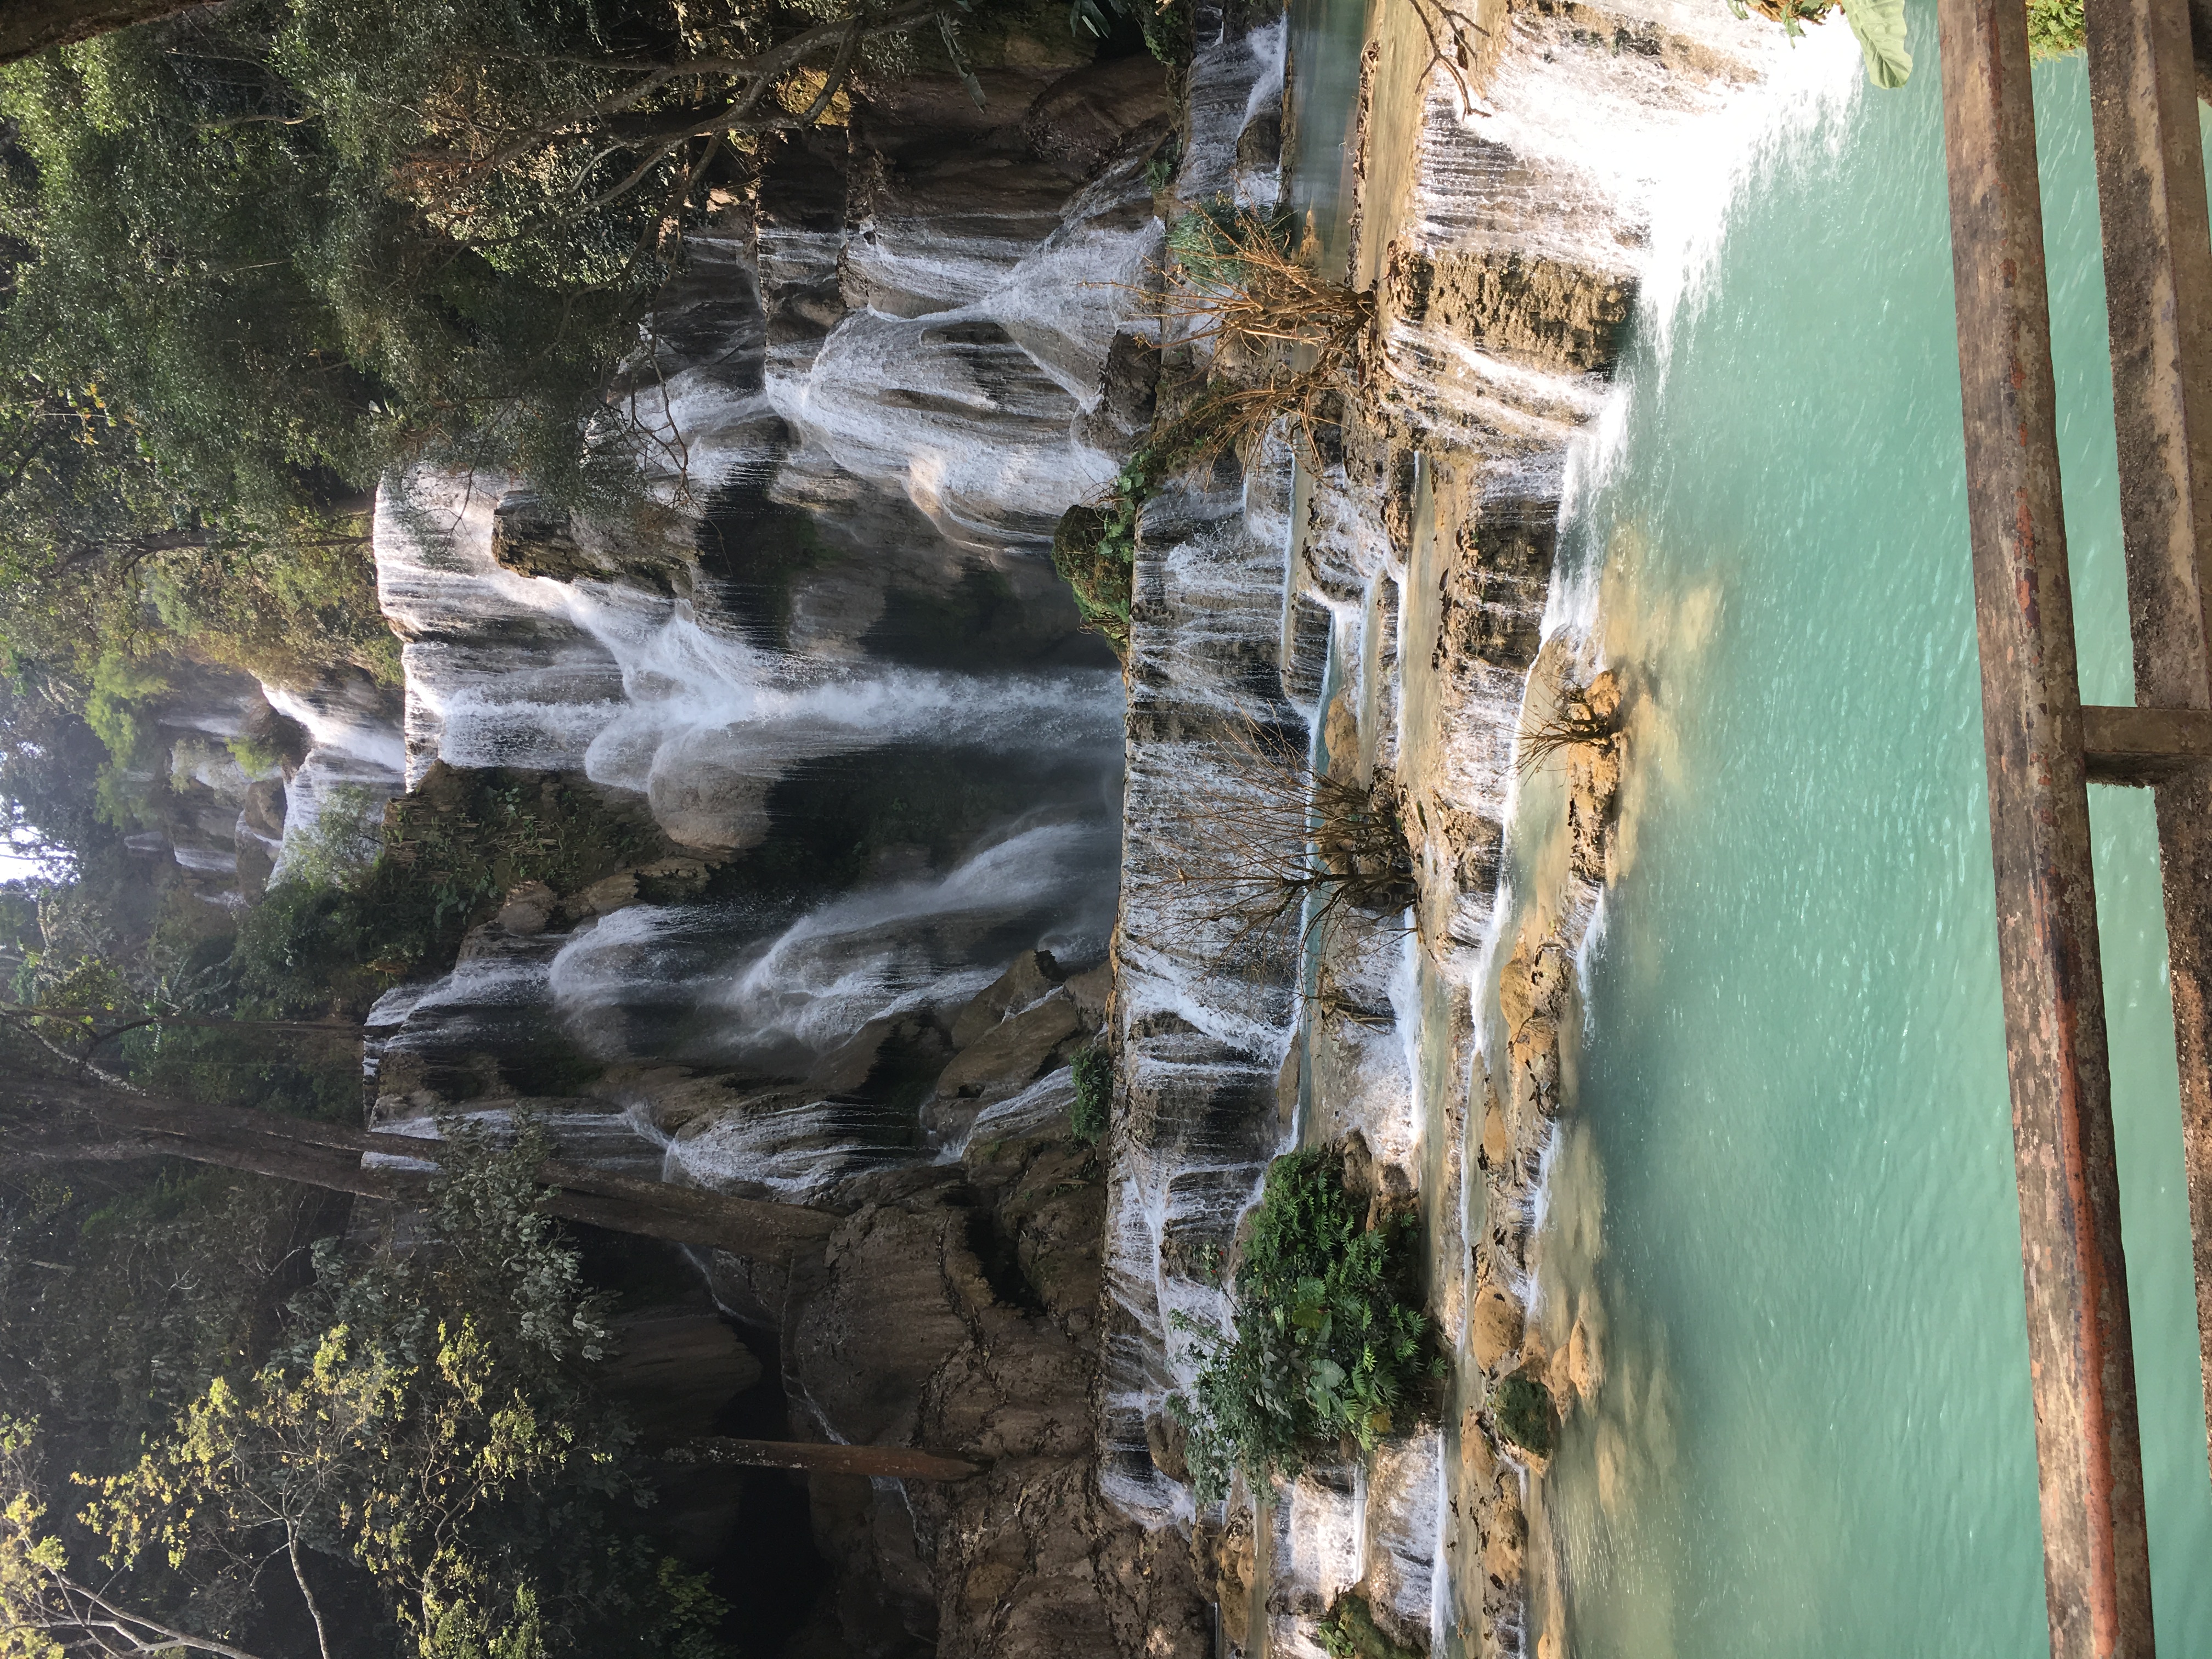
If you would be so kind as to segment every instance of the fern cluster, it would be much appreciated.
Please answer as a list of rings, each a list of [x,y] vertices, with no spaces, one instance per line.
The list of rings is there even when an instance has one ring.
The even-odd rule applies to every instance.
[[[1323,1149],[1288,1153],[1272,1165],[1236,1278],[1234,1331],[1224,1337],[1178,1316],[1178,1328],[1196,1334],[1203,1364],[1190,1396],[1175,1395],[1169,1405],[1188,1431],[1188,1462],[1200,1501],[1218,1499],[1236,1473],[1255,1486],[1303,1468],[1307,1455],[1348,1437],[1366,1449],[1395,1428],[1421,1379],[1441,1372],[1431,1321],[1419,1304],[1414,1286],[1416,1227],[1409,1215],[1388,1213],[1372,1224],[1345,1187],[1342,1156]]]

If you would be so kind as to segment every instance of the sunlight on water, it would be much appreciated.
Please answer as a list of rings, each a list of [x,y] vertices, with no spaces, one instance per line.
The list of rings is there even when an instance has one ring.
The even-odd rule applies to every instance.
[[[1662,383],[1648,337],[1626,368],[1632,388],[1618,455],[1569,528],[1586,575],[1599,571],[1609,652],[1650,674],[1621,875],[1591,967],[1578,1121],[1562,1142],[1553,1217],[1576,1234],[1562,1283],[1585,1297],[1609,1338],[1599,1401],[1569,1425],[1549,1495],[1580,1656],[2028,1655],[2045,1650],[2034,1470],[1968,568],[1940,106],[1931,7],[1914,8],[1921,70],[1906,92],[1866,96],[1795,146],[1737,205],[1699,307],[1676,320]],[[2212,1484],[2207,1477],[2155,845],[2148,794],[2093,795],[2160,1645],[2170,1654],[2212,1650]],[[2131,702],[2085,79],[2079,59],[2038,70],[2063,453],[2087,698]]]

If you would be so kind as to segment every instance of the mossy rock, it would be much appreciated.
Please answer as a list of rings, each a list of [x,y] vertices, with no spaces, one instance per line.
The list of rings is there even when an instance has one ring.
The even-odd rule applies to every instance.
[[[1334,1659],[1425,1659],[1421,1650],[1398,1643],[1376,1624],[1370,1603],[1355,1591],[1340,1595],[1316,1626],[1316,1638]]]
[[[1066,510],[1056,528],[1052,550],[1054,569],[1070,586],[1085,625],[1104,635],[1118,651],[1127,653],[1130,632],[1130,610],[1133,588],[1133,559],[1130,535],[1132,514],[1127,510],[1079,505]]]
[[[1524,1374],[1516,1373],[1502,1379],[1493,1389],[1492,1398],[1493,1419],[1499,1434],[1511,1443],[1538,1455],[1549,1455],[1554,1443],[1555,1409],[1549,1392],[1543,1383]]]

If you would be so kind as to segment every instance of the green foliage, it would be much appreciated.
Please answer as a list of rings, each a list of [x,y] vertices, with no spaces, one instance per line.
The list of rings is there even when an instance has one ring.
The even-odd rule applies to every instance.
[[[541,880],[560,892],[573,892],[660,845],[641,811],[618,809],[578,780],[495,771],[437,772],[388,811],[380,856],[349,895],[357,960],[380,972],[408,972],[450,962],[468,927],[484,919],[504,893],[524,883]]]
[[[82,1465],[103,1465],[128,1451],[216,1374],[250,1363],[271,1316],[270,1296],[289,1293],[285,1276],[325,1201],[319,1195],[262,1177],[161,1166],[122,1172],[89,1170],[27,1182],[0,1194],[0,1412],[42,1418]]]
[[[43,1529],[46,1507],[37,1490],[33,1464],[36,1421],[0,1417],[0,1659],[64,1659],[67,1650],[47,1626],[56,1577],[67,1569],[65,1545]]]
[[[1179,138],[1170,137],[1146,163],[1144,175],[1148,188],[1157,195],[1169,191],[1176,178],[1182,162],[1182,147]]]
[[[1056,526],[1051,554],[1056,573],[1069,584],[1085,626],[1103,635],[1120,652],[1126,653],[1128,644],[1133,592],[1135,520],[1142,499],[1116,493],[1103,508],[1079,504],[1068,509]]]
[[[1860,45],[1869,82],[1885,89],[1900,89],[1909,80],[1914,61],[1908,48],[1905,0],[1841,0],[1849,26]]]
[[[1080,1050],[1073,1058],[1073,1067],[1075,1097],[1071,1118],[1072,1133],[1079,1143],[1094,1146],[1103,1139],[1109,1127],[1111,1096],[1115,1079],[1115,1065],[1111,1050],[1101,1043]]]
[[[1419,1651],[1395,1642],[1376,1625],[1367,1600],[1355,1591],[1342,1594],[1316,1626],[1316,1638],[1333,1659],[1422,1659]]]
[[[1516,1372],[1501,1380],[1492,1391],[1492,1416],[1499,1433],[1512,1443],[1540,1455],[1547,1455],[1553,1448],[1555,1413],[1549,1393],[1542,1382]]]
[[[1271,1165],[1236,1276],[1233,1334],[1226,1337],[1178,1320],[1199,1338],[1194,1352],[1203,1363],[1191,1396],[1172,1395],[1170,1405],[1189,1431],[1188,1455],[1194,1490],[1202,1502],[1221,1498],[1236,1473],[1256,1488],[1275,1474],[1295,1474],[1310,1453],[1346,1437],[1368,1449],[1395,1427],[1423,1377],[1441,1373],[1431,1321],[1415,1299],[1415,1223],[1407,1214],[1386,1213],[1371,1228],[1345,1188],[1342,1157],[1328,1150],[1286,1153]]]
[[[225,747],[243,772],[251,779],[260,780],[276,776],[281,770],[282,757],[276,746],[264,738],[249,736],[240,736],[227,739]]]
[[[2027,0],[2027,29],[2032,56],[2039,59],[2068,55],[2083,49],[2087,40],[2084,0]]]
[[[137,760],[150,734],[151,721],[143,705],[169,690],[168,680],[159,671],[110,649],[99,658],[94,668],[91,689],[84,705],[85,719],[117,762],[127,765]]]
[[[1214,448],[1211,405],[1202,403],[1197,411],[1161,427],[1132,454],[1098,505],[1073,506],[1064,514],[1055,530],[1052,555],[1055,571],[1069,584],[1085,626],[1101,634],[1125,657],[1129,645],[1138,519],[1146,501],[1170,478]]]
[[[639,196],[597,214],[561,208],[568,180],[495,179],[459,218],[408,192],[410,147],[434,141],[440,117],[466,118],[454,98],[475,75],[481,115],[495,121],[526,94],[494,64],[527,63],[518,45],[588,54],[595,48],[588,6],[554,1],[424,8],[250,2],[168,24],[115,33],[13,68],[0,89],[29,166],[17,176],[9,227],[27,246],[7,320],[25,362],[63,384],[95,386],[127,416],[155,476],[217,520],[265,520],[334,499],[334,484],[366,485],[387,465],[417,456],[524,467],[553,489],[617,482],[630,453],[601,395],[659,266],[637,258],[639,229],[659,208]]]
[[[558,1659],[574,1655],[709,1658],[724,1609],[697,1577],[657,1557],[623,1517],[649,1494],[634,1467],[629,1429],[592,1393],[587,1368],[606,1351],[605,1299],[584,1289],[577,1250],[542,1213],[532,1170],[550,1148],[526,1121],[507,1147],[456,1124],[429,1209],[407,1249],[349,1261],[330,1238],[316,1247],[317,1283],[293,1303],[291,1330],[264,1364],[216,1373],[118,1473],[84,1480],[95,1494],[84,1516],[143,1609],[183,1598],[177,1615],[232,1638],[289,1577],[311,1613],[334,1576],[371,1586],[421,1659]]]
[[[380,851],[365,870],[334,857],[327,868],[279,881],[240,924],[232,969],[237,1010],[255,1018],[295,1018],[361,1011],[396,977],[449,965],[468,928],[486,919],[511,888],[537,880],[568,893],[637,859],[659,842],[641,815],[611,807],[586,784],[501,771],[457,772],[441,768],[389,811],[375,834]],[[356,833],[343,822],[331,833],[343,841]]]
[[[1190,0],[1134,0],[1139,10],[1139,21],[1149,52],[1155,58],[1172,70],[1190,65],[1195,55],[1194,9]]]

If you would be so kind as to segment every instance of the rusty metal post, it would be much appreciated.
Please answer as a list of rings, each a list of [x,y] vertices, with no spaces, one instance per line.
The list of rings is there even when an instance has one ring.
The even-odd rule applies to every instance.
[[[2049,1620],[2054,1659],[2149,1659],[2154,1650],[2148,1551],[2091,856],[2083,738],[2055,434],[2055,404],[2025,9],[2017,0],[1939,0],[1939,25],[1977,627],[1981,665],[2001,975],[2013,1113]]]
[[[2122,514],[2138,703],[2178,729],[2194,725],[2200,754],[2212,704],[2206,557],[2212,546],[2212,254],[2187,0],[2087,0],[2088,60],[2112,353]],[[2155,789],[2203,1377],[2212,1403],[2212,772],[2200,763],[2136,777]]]

